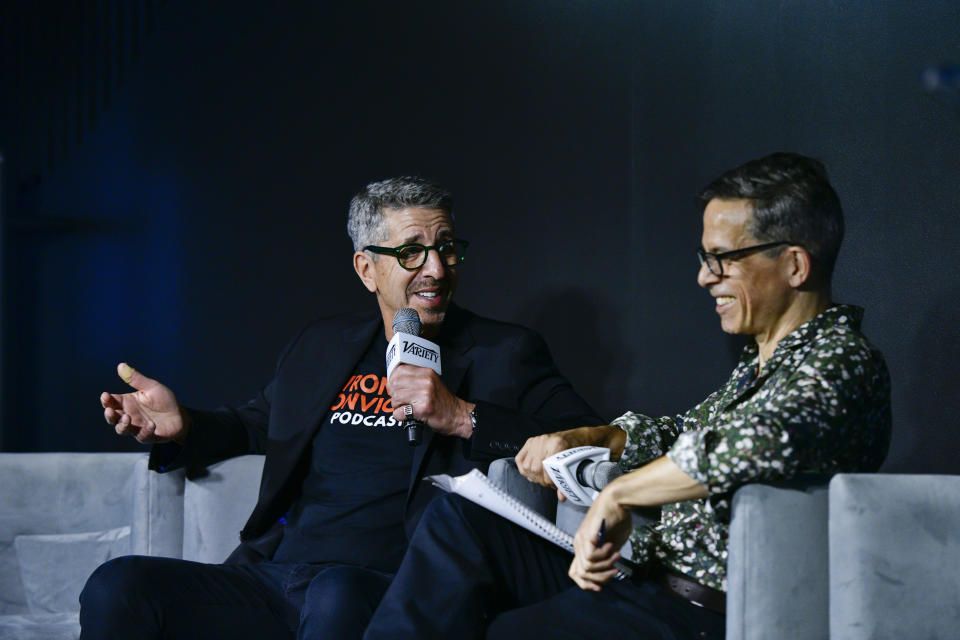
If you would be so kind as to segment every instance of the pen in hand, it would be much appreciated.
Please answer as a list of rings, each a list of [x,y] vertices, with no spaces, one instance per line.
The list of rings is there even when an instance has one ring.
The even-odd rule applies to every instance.
[[[618,573],[616,577],[619,580],[633,575],[633,569],[627,561],[617,560],[613,565],[618,569]],[[602,547],[605,542],[606,530],[605,519],[602,519],[597,534],[597,540],[596,547],[598,548]]]

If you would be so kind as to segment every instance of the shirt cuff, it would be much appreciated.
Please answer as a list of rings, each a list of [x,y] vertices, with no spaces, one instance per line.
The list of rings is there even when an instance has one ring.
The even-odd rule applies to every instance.
[[[708,475],[705,470],[701,468],[701,456],[703,449],[703,438],[710,431],[706,430],[698,430],[694,431],[687,431],[680,434],[672,447],[665,455],[684,472],[704,487],[708,487]]]
[[[620,424],[615,421],[611,424],[621,429],[625,435],[625,443],[624,448],[631,446],[631,439],[629,431],[621,424]]]

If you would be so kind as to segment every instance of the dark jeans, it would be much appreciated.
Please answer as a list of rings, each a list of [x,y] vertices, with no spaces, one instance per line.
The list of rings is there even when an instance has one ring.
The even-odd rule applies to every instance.
[[[395,579],[384,596],[363,638],[367,640],[443,638],[447,640],[482,638],[496,639],[571,638],[718,639],[724,638],[725,617],[670,594],[651,581],[610,581],[600,593],[582,591],[566,576],[572,555],[456,495],[446,495],[433,501],[422,518]]]
[[[265,563],[253,565],[212,565],[165,558],[127,556],[114,559],[100,566],[88,580],[80,597],[81,640],[117,639],[226,639],[359,638],[392,576],[378,571],[350,566]]]

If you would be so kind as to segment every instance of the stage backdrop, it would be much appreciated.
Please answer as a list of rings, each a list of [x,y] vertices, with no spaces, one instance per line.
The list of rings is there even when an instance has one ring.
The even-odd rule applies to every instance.
[[[531,1],[375,3],[140,2],[90,2],[77,20],[10,8],[18,20],[55,27],[61,39],[34,45],[39,56],[21,55],[5,82],[5,167],[3,450],[134,450],[137,443],[116,437],[102,419],[97,395],[125,389],[113,370],[121,359],[170,385],[184,404],[203,407],[243,401],[269,379],[278,350],[312,317],[375,305],[354,275],[344,218],[350,196],[368,181],[406,173],[434,178],[455,192],[458,234],[472,242],[456,299],[479,313],[536,327],[547,338],[563,371],[607,419],[630,409],[654,414],[682,412],[723,382],[742,343],[721,333],[710,297],[695,284],[700,225],[693,198],[698,189],[722,170],[773,150],[796,150],[824,160],[847,211],[847,236],[836,274],[835,299],[866,306],[865,331],[886,354],[893,380],[894,439],[886,471],[960,473],[956,455],[959,378],[960,110],[924,92],[920,74],[926,66],[960,60],[960,9],[955,2],[648,2]],[[95,68],[102,83],[88,90]]]

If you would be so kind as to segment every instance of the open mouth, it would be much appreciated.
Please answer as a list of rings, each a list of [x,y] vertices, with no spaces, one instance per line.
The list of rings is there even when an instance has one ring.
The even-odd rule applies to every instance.
[[[717,311],[727,307],[735,302],[735,298],[731,296],[719,296],[715,298]]]
[[[442,302],[443,298],[442,292],[439,290],[425,290],[411,293],[412,297],[421,303],[428,306]]]

